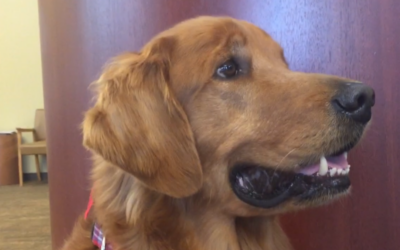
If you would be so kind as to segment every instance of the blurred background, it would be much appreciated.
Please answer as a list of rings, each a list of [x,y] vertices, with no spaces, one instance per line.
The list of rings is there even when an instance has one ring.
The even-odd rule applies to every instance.
[[[226,15],[252,22],[268,32],[284,48],[291,70],[332,74],[359,80],[373,87],[376,93],[376,104],[373,110],[373,121],[365,140],[348,156],[351,165],[352,195],[331,205],[291,214],[281,218],[296,250],[400,250],[400,184],[398,180],[400,173],[400,104],[400,2],[396,0],[334,0],[329,1],[309,0],[286,1],[236,0],[103,0],[99,1],[85,0],[0,0],[0,204],[0,242],[6,242],[8,249],[26,249],[31,246],[46,249],[57,249],[71,231],[75,219],[85,208],[89,194],[88,175],[91,165],[89,153],[81,146],[82,136],[79,128],[85,110],[90,106],[92,95],[87,86],[99,76],[101,68],[109,58],[126,51],[136,51],[157,33],[185,19],[201,15]]]

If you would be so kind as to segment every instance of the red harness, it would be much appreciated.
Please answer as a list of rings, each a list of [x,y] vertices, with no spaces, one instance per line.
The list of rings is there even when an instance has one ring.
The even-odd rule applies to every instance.
[[[85,212],[84,216],[85,220],[86,220],[91,209],[93,205],[92,192],[90,194],[89,200],[86,211]]]
[[[112,247],[110,243],[106,243],[106,239],[100,227],[97,223],[94,223],[92,230],[92,241],[95,246],[102,250],[112,250]],[[92,193],[90,193],[89,201],[87,207],[86,211],[84,216],[85,220],[87,219],[90,211],[93,205]]]

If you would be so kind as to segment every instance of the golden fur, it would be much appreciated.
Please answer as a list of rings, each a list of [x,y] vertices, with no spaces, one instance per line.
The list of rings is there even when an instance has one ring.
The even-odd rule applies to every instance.
[[[279,225],[277,214],[308,206],[312,204],[297,205],[290,202],[272,209],[264,209],[253,207],[239,200],[232,191],[228,182],[228,171],[234,161],[250,161],[292,172],[303,159],[318,159],[323,152],[338,150],[339,146],[328,139],[333,136],[341,136],[337,129],[337,122],[327,107],[327,102],[334,94],[334,82],[344,80],[333,76],[294,72],[289,70],[281,48],[268,34],[250,23],[229,18],[200,17],[186,21],[156,36],[138,53],[127,53],[117,57],[109,63],[96,83],[97,102],[86,114],[83,126],[85,146],[93,152],[94,158],[92,181],[94,208],[88,220],[79,219],[71,236],[64,246],[63,250],[84,250],[95,249],[90,240],[90,231],[93,221],[100,223],[105,234],[116,250],[291,250],[289,242]],[[229,81],[216,80],[213,76],[215,69],[232,54],[239,55],[249,66],[247,70],[252,74]],[[311,203],[320,204],[331,198],[325,198]]]

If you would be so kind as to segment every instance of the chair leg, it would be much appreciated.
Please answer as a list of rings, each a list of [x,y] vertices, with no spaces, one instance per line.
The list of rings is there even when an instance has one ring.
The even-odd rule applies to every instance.
[[[22,186],[23,186],[23,175],[22,160],[22,156],[20,152],[18,152],[18,163],[19,179],[19,185]]]
[[[35,155],[36,169],[37,174],[37,178],[40,182],[41,180],[41,175],[40,168],[39,155]]]

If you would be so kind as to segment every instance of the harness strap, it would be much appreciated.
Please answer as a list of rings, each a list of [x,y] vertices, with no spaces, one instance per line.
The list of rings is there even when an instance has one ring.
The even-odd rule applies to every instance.
[[[84,216],[85,220],[86,220],[93,205],[92,192],[90,194],[89,200],[86,211],[85,212]]]
[[[92,230],[92,236],[91,234],[92,243],[101,250],[112,250],[112,248],[111,244],[107,243],[106,240],[106,239],[100,227],[97,223],[94,223]],[[93,206],[93,202],[92,193],[91,191],[88,204],[84,216],[85,220],[87,219],[90,211]]]

